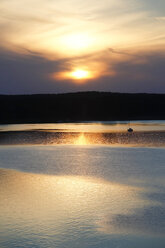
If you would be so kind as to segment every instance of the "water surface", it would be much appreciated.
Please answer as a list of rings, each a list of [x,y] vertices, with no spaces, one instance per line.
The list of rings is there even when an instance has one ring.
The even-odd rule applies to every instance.
[[[165,248],[165,153],[164,142],[160,140],[161,146],[156,147],[154,141],[152,147],[147,146],[147,141],[145,146],[133,147],[129,142],[126,146],[118,142],[115,146],[103,143],[99,144],[91,144],[86,142],[86,138],[81,133],[74,137],[75,141],[74,144],[54,144],[46,143],[22,145],[23,136],[18,145],[0,145],[0,247],[5,248],[29,248],[33,247],[40,248],[48,248],[52,247],[63,248],[137,248]],[[12,133],[8,132],[9,140]],[[8,131],[14,127],[8,126]]]
[[[110,121],[96,122],[66,123],[51,123],[29,124],[20,124],[0,125],[0,131],[15,131],[36,130],[47,130],[59,132],[61,131],[66,132],[70,131],[75,132],[97,132],[95,133],[102,132],[121,132],[126,131],[129,126],[131,126],[134,130],[139,131],[165,131],[165,122],[164,120],[160,120],[148,121],[142,120],[140,121]]]

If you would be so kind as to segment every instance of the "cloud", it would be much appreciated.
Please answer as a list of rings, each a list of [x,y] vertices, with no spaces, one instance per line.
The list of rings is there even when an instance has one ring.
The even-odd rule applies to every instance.
[[[135,0],[131,1],[127,0],[123,2],[122,0],[116,2],[104,0],[102,2],[94,0],[90,1],[77,1],[73,0],[69,1],[64,0],[54,3],[54,1],[38,0],[34,1],[30,0],[22,0],[21,3],[17,0],[7,0],[0,3],[1,15],[0,19],[1,37],[1,43],[0,47],[6,48],[10,50],[18,52],[19,49],[28,49],[32,51],[41,53],[47,58],[54,59],[58,53],[61,58],[73,56],[80,54],[83,55],[93,52],[97,52],[105,49],[109,47],[113,47],[116,49],[133,46],[138,46],[141,44],[152,45],[152,40],[155,43],[163,44],[164,40],[159,39],[164,30],[164,24],[155,22],[150,8],[141,1],[140,2]],[[92,44],[84,49],[72,49],[66,46],[66,41],[70,35],[75,35],[79,33],[87,36],[92,40]],[[157,42],[153,40],[153,37],[157,37]]]
[[[159,17],[154,18],[159,21],[165,21],[165,16],[161,16]]]
[[[149,7],[149,0],[145,1],[129,0],[124,1],[120,0],[115,2],[106,0],[102,1],[96,0],[86,1],[73,0],[69,1],[65,0],[55,2],[50,0],[22,0],[21,3],[17,0],[1,0],[0,5],[1,14],[0,21],[1,36],[0,47],[0,71],[1,75],[0,82],[0,93],[52,93],[74,91],[93,90],[108,91],[131,92],[150,92],[161,93],[165,92],[164,73],[163,63],[165,63],[164,44],[165,39],[164,32],[164,18],[159,7],[154,11],[155,2]],[[82,84],[77,84],[70,79],[65,78],[59,81],[57,76],[52,79],[51,74],[55,75],[64,71],[70,71],[81,67],[91,71],[97,76],[93,79],[87,80]],[[163,1],[159,0],[158,1],[163,9]],[[74,37],[82,37],[75,42]],[[155,20],[156,15],[162,21]],[[83,42],[88,44],[84,46]],[[78,45],[82,42],[82,46]]]
[[[165,57],[164,53],[160,51],[158,52],[152,51],[148,52],[144,51],[129,51],[112,49],[90,54],[84,56],[72,57],[63,59],[57,58],[53,60],[46,59],[39,53],[26,49],[26,55],[14,53],[5,50],[1,51],[0,62],[0,72],[1,76],[0,81],[0,94],[18,94],[41,93],[53,93],[62,92],[96,90],[103,91],[126,92],[146,92],[165,93],[164,71]],[[82,84],[77,84],[71,80],[67,79],[60,80],[51,78],[50,75],[66,71],[70,71],[78,66],[85,65],[93,70],[98,70],[100,76],[86,81]]]
[[[57,61],[52,62],[36,54],[31,53],[28,55],[19,55],[12,53],[7,52],[0,55],[0,71],[1,75],[0,84],[0,93],[11,94],[37,93],[51,92],[51,84],[47,83],[47,74],[58,69],[61,63]]]

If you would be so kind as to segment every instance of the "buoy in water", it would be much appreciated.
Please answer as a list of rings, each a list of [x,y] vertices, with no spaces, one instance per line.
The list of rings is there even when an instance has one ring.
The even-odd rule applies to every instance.
[[[131,133],[132,131],[133,133],[133,129],[132,128],[128,128],[127,131]]]

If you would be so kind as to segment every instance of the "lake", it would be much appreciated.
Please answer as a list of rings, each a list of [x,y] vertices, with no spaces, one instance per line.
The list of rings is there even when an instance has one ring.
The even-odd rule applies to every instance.
[[[165,242],[165,121],[136,121],[138,122],[74,123],[7,125],[0,125],[0,248],[48,248],[52,247],[65,248],[165,248]],[[130,126],[134,129],[134,133],[128,134],[126,129]]]

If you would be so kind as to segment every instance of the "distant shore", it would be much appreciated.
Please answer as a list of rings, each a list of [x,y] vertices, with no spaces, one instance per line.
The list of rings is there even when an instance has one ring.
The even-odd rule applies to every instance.
[[[165,94],[134,94],[103,92],[79,92],[77,93],[56,94],[30,95],[0,95],[0,124],[11,124],[34,123],[50,123],[87,121],[99,121],[144,120],[165,120]]]

